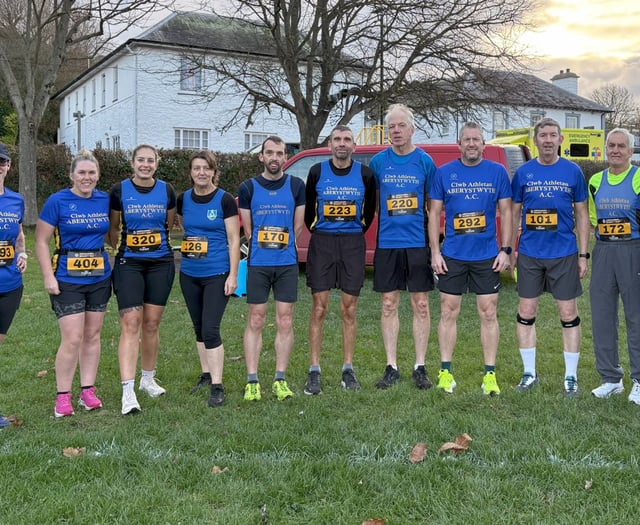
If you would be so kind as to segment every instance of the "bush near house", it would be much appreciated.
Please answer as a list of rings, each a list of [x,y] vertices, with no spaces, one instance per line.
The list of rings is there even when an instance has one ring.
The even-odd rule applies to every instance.
[[[69,168],[73,156],[65,145],[42,145],[37,148],[38,204],[40,208],[48,196],[69,185]],[[215,153],[220,173],[219,186],[235,196],[239,185],[243,180],[254,176],[263,170],[256,154],[240,153]],[[163,149],[159,151],[161,160],[156,174],[159,178],[172,184],[178,194],[189,188],[188,165],[192,150]],[[117,182],[131,174],[128,152],[119,150],[115,151],[98,148],[93,151],[100,165],[101,175],[98,188],[107,191]],[[5,180],[6,186],[16,191],[19,187],[18,181],[19,159],[16,147],[8,146],[12,159],[12,167]]]

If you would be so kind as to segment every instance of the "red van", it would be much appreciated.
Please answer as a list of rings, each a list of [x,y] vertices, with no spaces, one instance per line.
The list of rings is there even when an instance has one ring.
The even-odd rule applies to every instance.
[[[531,158],[528,148],[522,145],[499,145],[487,144],[484,150],[483,157],[501,164],[505,166],[511,179],[518,167]],[[331,155],[330,149],[325,147],[301,151],[289,159],[284,166],[285,173],[306,180],[309,170],[314,164],[330,159]],[[460,158],[460,152],[457,144],[417,144],[417,146],[429,154],[437,167],[450,161]],[[367,165],[374,155],[390,146],[386,145],[367,145],[363,146],[357,146],[353,154],[353,159]],[[366,265],[372,266],[376,244],[377,230],[377,219],[375,219],[365,236],[366,242]],[[306,264],[310,233],[305,227],[301,235],[297,240],[298,256],[299,263]],[[243,256],[246,256],[247,245],[243,235],[242,246]]]

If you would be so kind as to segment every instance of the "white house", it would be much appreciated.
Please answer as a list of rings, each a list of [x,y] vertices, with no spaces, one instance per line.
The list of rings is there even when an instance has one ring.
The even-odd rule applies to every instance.
[[[202,87],[214,85],[213,73],[194,65],[194,57],[205,54],[209,56],[255,55],[256,60],[275,60],[264,40],[264,35],[253,26],[207,14],[177,13],[170,16],[136,38],[130,39],[54,95],[61,99],[58,142],[67,144],[73,152],[80,147],[130,150],[142,142],[162,148],[208,149],[225,152],[242,152],[260,144],[268,135],[277,134],[289,143],[299,143],[298,127],[293,116],[279,111],[271,113],[260,109],[252,117],[249,125],[226,126],[235,107],[239,106],[240,96],[221,92],[209,104],[202,96]],[[364,126],[363,116],[349,124],[356,130]],[[329,118],[325,134],[329,133],[334,119]]]
[[[74,153],[80,147],[130,150],[142,142],[162,148],[208,149],[225,152],[246,151],[260,144],[268,135],[277,134],[290,143],[299,143],[298,128],[293,116],[285,112],[258,110],[249,121],[227,125],[243,95],[229,92],[222,83],[214,100],[208,103],[201,94],[217,84],[212,72],[194,65],[194,57],[203,56],[225,59],[248,56],[260,62],[271,61],[278,67],[265,34],[251,24],[220,18],[215,15],[176,12],[136,38],[130,39],[66,86],[54,96],[61,98],[58,142],[68,145]],[[458,111],[446,116],[438,126],[419,125],[414,139],[416,143],[455,143],[461,123],[472,118],[483,124],[487,139],[494,138],[496,130],[530,126],[544,116],[555,118],[565,127],[602,129],[609,109],[577,95],[577,75],[567,70],[548,83],[532,75],[508,72],[483,71],[494,78],[489,90],[484,82],[478,89],[486,91],[471,112]],[[364,113],[349,123],[356,133],[367,125]],[[331,114],[322,136],[328,134],[337,117]],[[343,87],[336,84],[336,93]]]

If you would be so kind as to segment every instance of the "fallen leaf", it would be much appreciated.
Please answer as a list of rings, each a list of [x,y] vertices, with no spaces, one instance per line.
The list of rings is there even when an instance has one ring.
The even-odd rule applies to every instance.
[[[52,357],[50,357],[45,360],[45,363],[52,363],[54,362],[54,358]]]
[[[213,466],[211,473],[214,474],[219,474],[223,473],[228,472],[228,467],[220,468],[219,466],[215,465]]]
[[[368,519],[362,522],[362,525],[383,525],[389,522],[388,521],[388,520],[384,518],[374,518],[372,519]]]
[[[42,370],[38,372],[37,375],[38,378],[42,378],[46,376],[48,373],[48,371],[46,370]]]
[[[24,421],[23,420],[18,418],[14,415],[11,415],[6,418],[11,422],[11,427],[22,427],[24,423]]]
[[[359,480],[358,485],[363,485],[363,480]]]
[[[446,442],[440,447],[438,451],[439,453],[444,452],[450,450],[456,455],[468,449],[468,443],[474,440],[467,434],[465,433],[455,438],[455,442]]]
[[[63,456],[69,458],[74,458],[82,455],[86,452],[86,448],[84,447],[67,447],[63,449]]]
[[[593,482],[592,480],[587,480],[585,483],[584,489],[586,490],[590,490],[592,488]]]
[[[228,358],[230,362],[231,361],[240,361],[244,359],[244,356],[240,355],[238,356],[233,356]]]
[[[409,456],[409,461],[413,464],[418,463],[423,461],[426,454],[427,448],[427,443],[417,443],[413,448]]]

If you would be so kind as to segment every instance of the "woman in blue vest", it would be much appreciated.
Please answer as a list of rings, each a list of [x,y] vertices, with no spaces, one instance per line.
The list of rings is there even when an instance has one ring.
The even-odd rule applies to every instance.
[[[48,293],[61,333],[61,340],[55,362],[57,393],[54,411],[55,418],[74,415],[71,390],[76,369],[79,363],[81,391],[78,404],[86,410],[101,409],[102,403],[95,393],[95,383],[101,351],[100,335],[108,301],[111,295],[110,266],[107,254],[104,249],[105,238],[109,230],[109,196],[96,188],[100,173],[97,160],[89,151],[81,150],[72,161],[70,172],[71,188],[62,190],[50,196],[45,203],[37,222],[35,234],[35,250],[42,272],[45,289]],[[55,242],[55,250],[52,258],[49,249],[49,241],[53,235]]]
[[[22,225],[24,214],[24,201],[21,195],[8,189],[4,186],[5,178],[11,166],[10,156],[5,146],[0,143],[0,344],[4,340],[21,300],[23,290],[22,273],[26,270],[27,258],[25,251],[25,240]],[[0,414],[0,429],[10,425],[10,421]]]
[[[193,187],[179,196],[177,202],[178,223],[185,230],[181,247],[180,284],[193,324],[196,335],[196,344],[201,365],[202,373],[198,382],[192,390],[192,394],[211,384],[208,406],[220,406],[225,398],[222,383],[224,349],[220,333],[220,325],[229,297],[238,287],[238,265],[240,257],[239,224],[237,206],[233,197],[218,187],[218,176],[216,158],[209,151],[201,151],[192,155],[189,166]]]
[[[156,149],[148,145],[140,145],[134,149],[131,162],[134,176],[112,186],[110,197],[110,244],[115,247],[120,242],[119,249],[114,262],[113,283],[114,292],[117,298],[121,328],[118,351],[123,392],[122,399],[122,415],[141,411],[134,389],[139,349],[142,355],[141,361],[142,375],[138,389],[153,397],[159,397],[167,391],[155,381],[155,371],[159,349],[159,326],[172,286],[175,275],[174,259],[169,240],[169,229],[174,224],[176,209],[176,199],[173,187],[169,184],[154,178],[158,165],[159,157]]]

